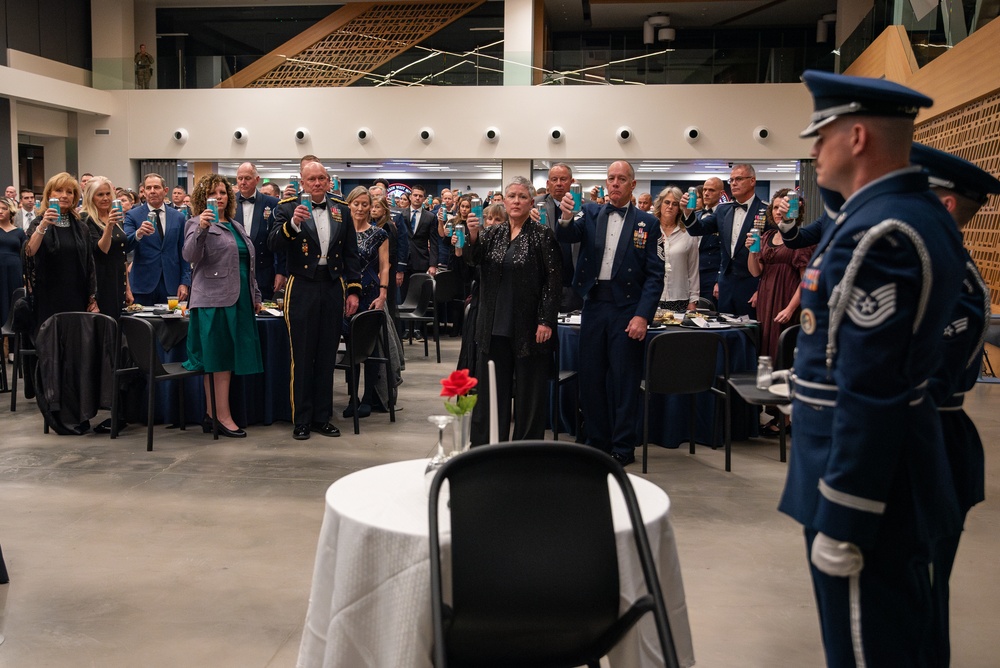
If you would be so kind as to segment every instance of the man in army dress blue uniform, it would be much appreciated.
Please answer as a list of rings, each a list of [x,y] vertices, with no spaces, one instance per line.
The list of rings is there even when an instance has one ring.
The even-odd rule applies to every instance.
[[[939,539],[955,532],[961,521],[936,409],[927,394],[928,381],[936,369],[949,304],[960,289],[964,264],[960,237],[948,214],[928,188],[927,176],[908,161],[917,109],[931,105],[931,99],[892,82],[809,71],[802,76],[816,103],[811,124],[801,135],[817,137],[812,151],[819,185],[843,195],[846,201],[832,224],[827,224],[802,280],[802,312],[793,379],[793,418],[797,435],[779,508],[804,526],[827,663],[832,666],[940,666],[932,588],[933,549]]]
[[[333,376],[344,317],[350,317],[357,311],[361,289],[357,241],[349,207],[328,193],[331,181],[325,168],[320,162],[307,162],[301,168],[303,187],[302,199],[292,196],[280,201],[273,215],[273,223],[268,236],[268,246],[273,251],[286,253],[287,267],[290,277],[286,285],[284,311],[291,346],[291,399],[294,439],[307,440],[313,431],[329,437],[340,437],[340,430],[331,422],[333,391]]]

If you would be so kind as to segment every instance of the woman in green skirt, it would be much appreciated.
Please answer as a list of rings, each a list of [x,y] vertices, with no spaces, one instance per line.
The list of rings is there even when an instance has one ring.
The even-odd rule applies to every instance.
[[[184,364],[185,368],[214,374],[217,417],[220,435],[236,438],[246,437],[246,432],[238,427],[232,417],[229,402],[231,373],[243,375],[261,373],[263,369],[255,316],[261,307],[261,295],[256,282],[254,268],[254,245],[241,224],[233,220],[236,204],[233,189],[224,176],[210,173],[199,181],[192,197],[192,208],[196,216],[186,221],[183,259],[193,264],[191,292],[189,297],[190,321],[187,342],[188,359]],[[212,430],[210,386],[207,375],[205,379],[206,409],[203,427],[206,432]]]

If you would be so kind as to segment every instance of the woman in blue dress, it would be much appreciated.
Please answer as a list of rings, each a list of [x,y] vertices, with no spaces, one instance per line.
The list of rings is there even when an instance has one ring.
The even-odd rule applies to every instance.
[[[389,237],[385,229],[372,224],[370,212],[371,206],[371,198],[366,188],[358,185],[345,199],[350,208],[357,239],[358,250],[361,266],[361,277],[362,291],[359,303],[359,311],[373,309],[385,310],[389,286]],[[372,402],[376,401],[375,386],[379,371],[379,364],[365,362],[365,390],[358,407],[358,417],[367,417],[372,412]],[[344,412],[344,417],[354,417],[350,404]],[[349,333],[349,321],[345,321],[343,332]],[[354,381],[349,377],[349,387],[354,388]],[[358,373],[360,369],[355,369],[354,374]]]
[[[189,298],[190,320],[187,341],[188,360],[184,364],[185,368],[214,374],[217,418],[221,436],[244,438],[247,432],[237,426],[231,415],[229,393],[232,372],[240,375],[261,373],[263,368],[255,315],[261,308],[261,294],[257,285],[254,270],[254,245],[242,226],[234,221],[235,197],[231,186],[224,176],[210,173],[201,179],[195,189],[191,205],[197,216],[187,220],[182,254],[184,260],[192,263],[192,284]],[[212,430],[210,385],[207,375],[205,381],[206,409],[203,427],[206,432]],[[207,205],[210,197],[215,199],[219,219]]]

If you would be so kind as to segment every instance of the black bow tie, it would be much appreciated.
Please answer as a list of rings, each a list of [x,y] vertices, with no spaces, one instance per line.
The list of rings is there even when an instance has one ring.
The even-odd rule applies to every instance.
[[[252,196],[248,198],[241,195],[239,195],[238,199],[240,203],[248,202],[250,203],[254,203],[255,201],[255,196]]]
[[[749,211],[748,210],[748,204],[741,204],[737,202],[733,202],[733,205],[734,209],[738,208],[743,210],[745,212]]]
[[[616,207],[608,204],[606,209],[609,217],[611,213],[617,213],[624,218],[626,214],[628,207]]]
[[[315,209],[324,209],[328,206],[326,201],[321,201],[323,202],[316,203],[312,203],[312,207]]]

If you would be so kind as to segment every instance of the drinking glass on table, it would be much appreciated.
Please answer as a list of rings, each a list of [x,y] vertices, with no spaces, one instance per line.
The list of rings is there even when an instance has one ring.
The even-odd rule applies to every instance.
[[[178,306],[179,301],[177,295],[173,296],[169,296],[167,302],[168,307],[170,311],[174,311]]]

